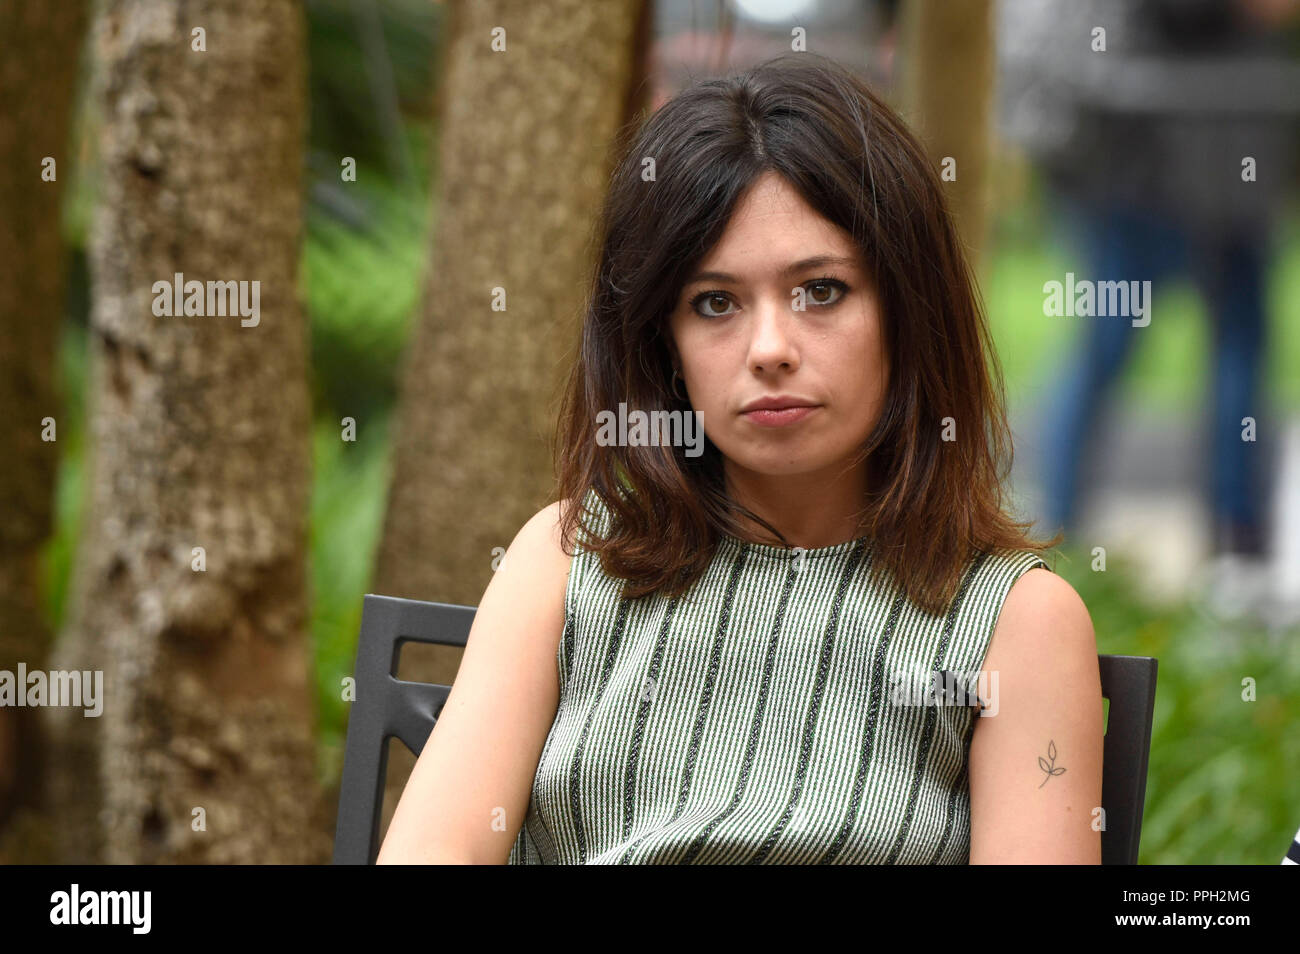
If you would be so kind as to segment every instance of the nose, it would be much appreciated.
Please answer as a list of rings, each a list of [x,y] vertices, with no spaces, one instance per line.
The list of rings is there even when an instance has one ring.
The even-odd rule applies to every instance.
[[[753,317],[748,358],[749,368],[756,373],[769,372],[778,368],[788,371],[795,371],[799,365],[798,350],[794,340],[792,323],[795,319],[789,301],[765,298],[750,311]]]

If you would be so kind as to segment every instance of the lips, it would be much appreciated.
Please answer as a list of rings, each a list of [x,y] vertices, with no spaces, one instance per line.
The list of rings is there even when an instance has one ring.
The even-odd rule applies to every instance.
[[[761,410],[765,411],[770,410],[777,411],[805,407],[811,408],[817,406],[816,402],[799,396],[787,395],[772,395],[763,397],[749,403],[742,408],[741,413],[745,414]]]
[[[802,406],[788,406],[777,408],[759,408],[749,411],[743,412],[741,416],[752,423],[762,427],[778,427],[792,424],[805,418],[809,415],[814,414],[819,407],[804,405]]]

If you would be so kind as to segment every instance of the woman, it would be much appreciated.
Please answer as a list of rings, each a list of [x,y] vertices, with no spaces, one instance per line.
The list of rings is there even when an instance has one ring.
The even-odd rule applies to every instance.
[[[602,215],[599,260],[557,435],[558,499],[521,528],[480,603],[454,688],[398,805],[378,861],[557,863],[1098,863],[1103,724],[1096,644],[1086,607],[1037,555],[1058,541],[1034,542],[1001,510],[1000,465],[1010,449],[996,361],[972,280],[935,172],[902,122],[850,73],[826,59],[802,53],[685,89],[625,141]],[[621,409],[699,414],[706,439],[703,454],[623,427],[616,442],[598,423]]]

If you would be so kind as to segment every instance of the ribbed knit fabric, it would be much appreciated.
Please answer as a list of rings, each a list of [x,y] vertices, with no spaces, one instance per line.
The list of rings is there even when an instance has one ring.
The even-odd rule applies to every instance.
[[[680,600],[656,594],[630,603],[619,598],[620,581],[604,573],[598,557],[578,544],[566,589],[566,622],[557,652],[561,698],[536,771],[527,815],[509,858],[509,864],[570,863],[968,863],[970,810],[967,762],[978,710],[957,704],[902,704],[895,687],[928,682],[936,669],[971,674],[961,682],[973,692],[1003,602],[1016,578],[1045,562],[1029,550],[981,554],[968,563],[959,592],[943,615],[926,615],[873,569],[873,549],[866,539],[801,552],[724,537],[706,573]],[[588,504],[603,531],[609,515],[591,494]]]

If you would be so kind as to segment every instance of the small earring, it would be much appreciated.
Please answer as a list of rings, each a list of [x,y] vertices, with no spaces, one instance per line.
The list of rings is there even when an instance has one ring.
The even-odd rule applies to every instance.
[[[678,394],[677,385],[678,380],[685,380],[680,378],[678,370],[674,368],[671,387],[674,395],[679,400],[686,403],[688,399],[685,395]]]

